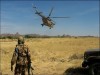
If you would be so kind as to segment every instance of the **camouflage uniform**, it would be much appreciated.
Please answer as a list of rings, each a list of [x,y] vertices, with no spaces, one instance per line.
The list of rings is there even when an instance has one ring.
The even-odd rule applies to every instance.
[[[11,61],[11,70],[13,70],[13,66],[16,62],[15,71],[14,75],[26,75],[26,74],[28,71],[28,63],[31,62],[30,56],[30,52],[28,46],[24,44],[24,38],[23,37],[19,37],[18,39],[18,43],[15,48]]]

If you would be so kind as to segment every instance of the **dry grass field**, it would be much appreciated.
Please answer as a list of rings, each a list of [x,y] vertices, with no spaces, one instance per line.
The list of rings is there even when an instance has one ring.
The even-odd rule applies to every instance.
[[[26,39],[26,42],[24,42],[28,45],[31,52],[32,60],[32,66],[33,66],[35,70],[33,71],[34,73],[34,75],[88,75],[86,71],[85,70],[81,68],[81,64],[83,60],[83,55],[86,50],[91,49],[99,48],[99,38],[90,38],[86,37],[88,38],[38,38]],[[1,70],[3,74],[13,75],[13,72],[10,71],[10,63],[13,51],[14,51],[15,46],[17,43],[17,41],[15,40],[0,40],[1,47],[0,51],[1,49]]]

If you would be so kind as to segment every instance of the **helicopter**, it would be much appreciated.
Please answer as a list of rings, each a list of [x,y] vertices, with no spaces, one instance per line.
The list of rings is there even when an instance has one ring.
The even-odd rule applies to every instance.
[[[55,25],[55,22],[50,18],[70,18],[68,17],[51,17],[52,11],[53,11],[53,7],[52,7],[50,12],[48,16],[47,17],[42,14],[42,12],[39,12],[36,7],[33,6],[33,9],[35,9],[35,14],[39,15],[42,19],[42,22],[44,23],[41,24],[43,28],[44,25],[49,27],[50,29],[54,27],[53,26]]]

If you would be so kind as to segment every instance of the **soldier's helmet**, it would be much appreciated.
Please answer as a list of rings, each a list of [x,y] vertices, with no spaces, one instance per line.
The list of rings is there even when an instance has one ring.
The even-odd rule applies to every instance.
[[[24,37],[23,36],[19,36],[18,39],[18,44],[24,44],[25,40],[24,42]]]

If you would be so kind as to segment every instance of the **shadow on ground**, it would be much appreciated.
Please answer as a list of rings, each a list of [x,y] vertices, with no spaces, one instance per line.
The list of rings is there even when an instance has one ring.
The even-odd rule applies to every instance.
[[[76,67],[78,68],[71,68],[67,69],[64,73],[64,75],[88,75],[88,70],[80,67]]]

